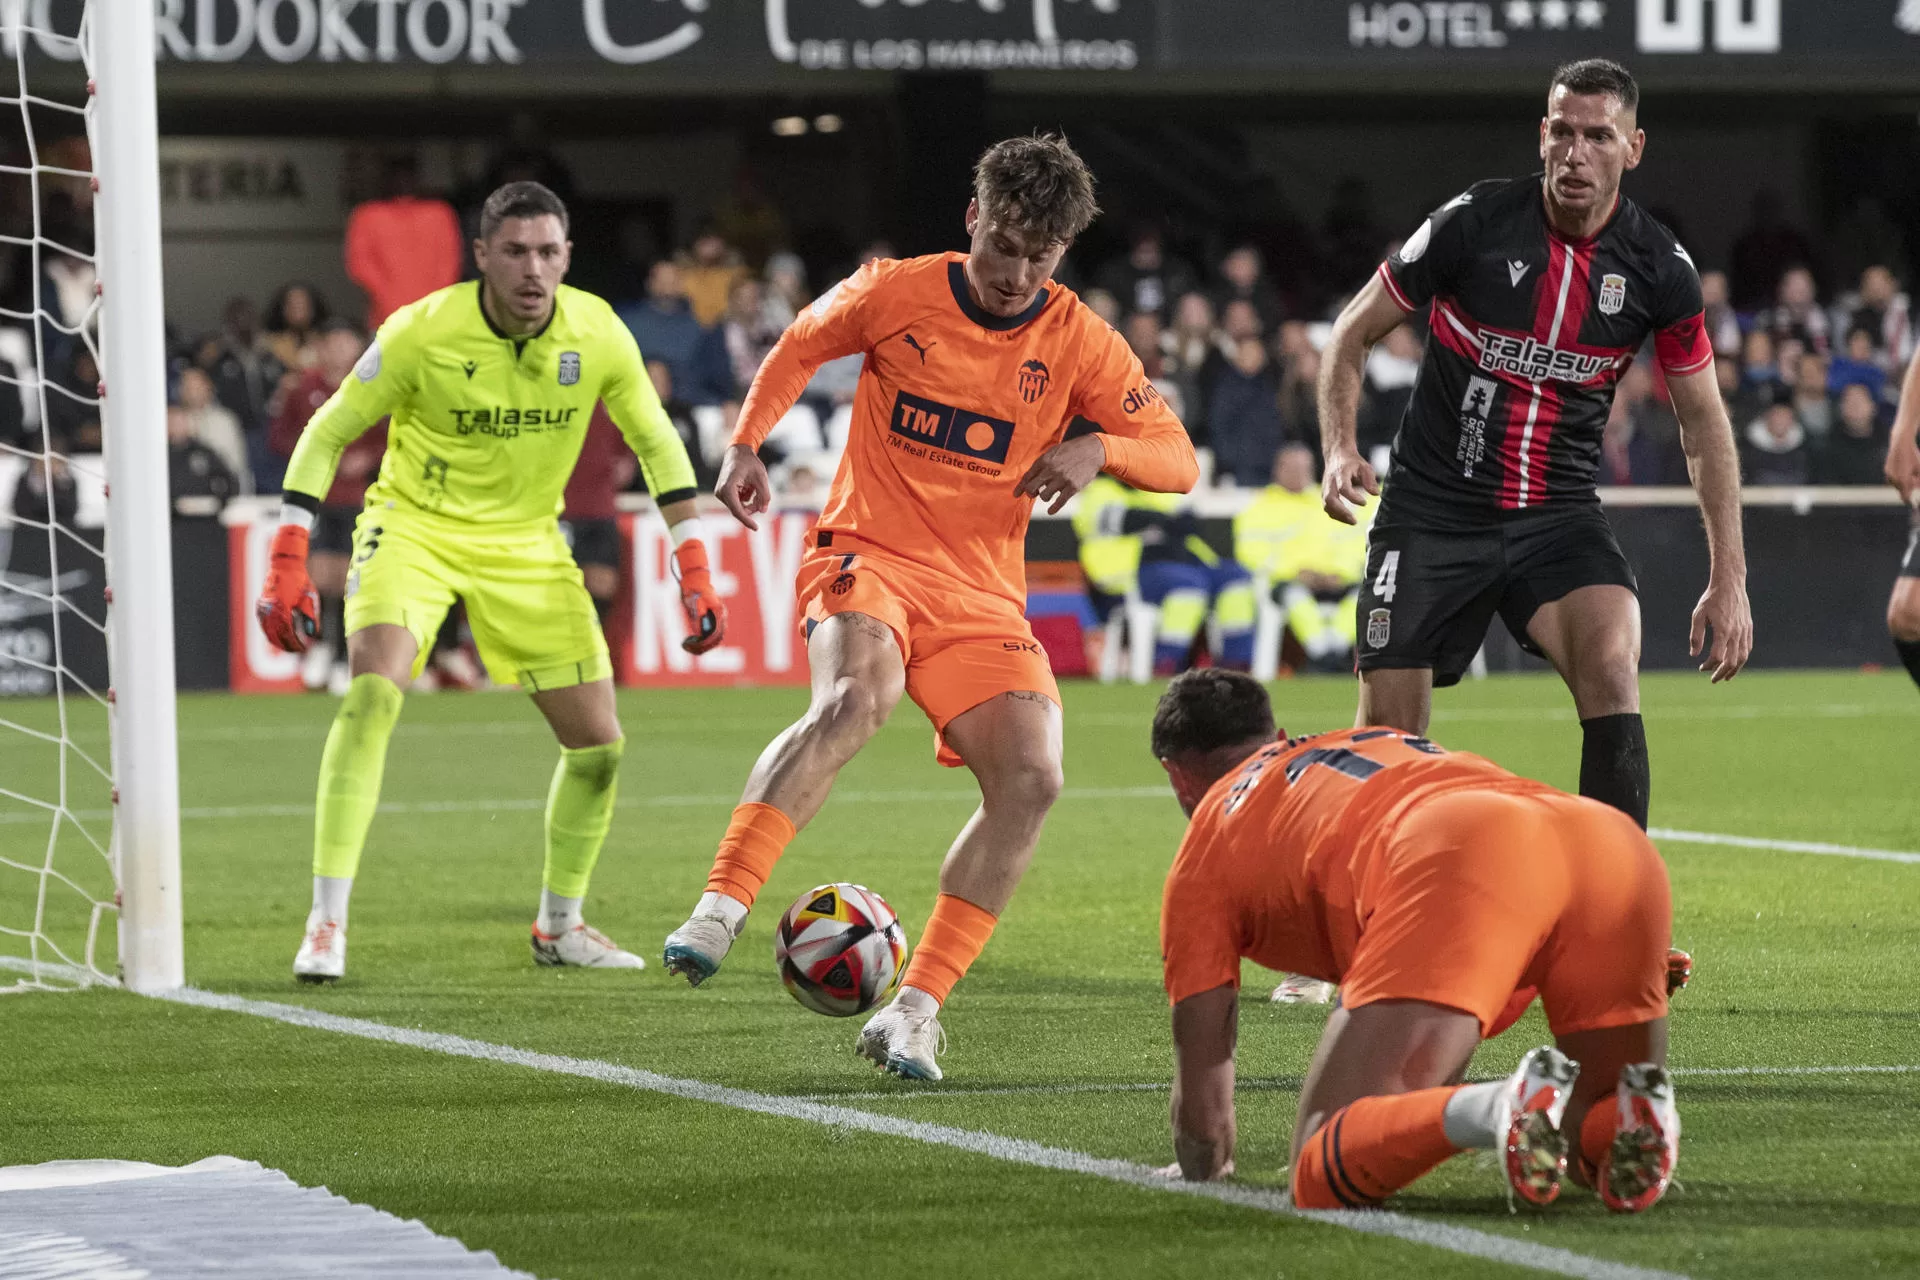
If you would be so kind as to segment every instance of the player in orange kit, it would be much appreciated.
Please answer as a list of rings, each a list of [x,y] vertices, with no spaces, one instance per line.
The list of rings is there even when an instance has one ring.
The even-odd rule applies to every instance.
[[[1192,443],[1120,336],[1051,276],[1068,246],[1097,213],[1090,172],[1063,138],[1036,135],[999,142],[980,158],[965,219],[971,251],[871,262],[815,302],[788,329],[755,377],[715,487],[721,500],[750,528],[772,494],[756,449],[827,359],[864,354],[847,448],[798,582],[813,687],[809,711],[767,747],[753,769],[692,917],[665,940],[664,965],[697,986],[718,968],[782,850],[821,807],[838,772],[880,727],[905,692],[936,727],[939,762],[973,771],[983,800],[942,863],[939,897],[895,998],[862,1029],[855,1049],[888,1071],[938,1081],[939,1007],[983,947],[1024,872],[1061,783],[1062,714],[1048,659],[1025,620],[1024,536],[1035,498],[1059,508],[1103,469],[1141,490],[1188,491],[1198,478]],[[1100,424],[1100,433],[1063,440],[1075,415]]]
[[[1666,958],[1672,907],[1664,862],[1629,816],[1395,729],[1364,728],[1289,740],[1277,734],[1265,689],[1244,674],[1202,669],[1173,681],[1155,712],[1152,745],[1191,824],[1164,887],[1161,942],[1176,1054],[1173,1125],[1178,1174],[1200,1181],[1231,1174],[1235,1139],[1233,1080],[1240,959],[1340,984],[1341,994],[1303,1085],[1292,1143],[1291,1195],[1302,1209],[1371,1207],[1463,1149],[1498,1150],[1512,1192],[1538,1206],[1556,1199],[1573,1148],[1575,1177],[1617,1212],[1640,1212],[1659,1200],[1673,1175],[1680,1128],[1666,1071]],[[1507,1080],[1459,1085],[1477,1043],[1517,1017],[1537,988],[1557,1044],[1532,1050]]]

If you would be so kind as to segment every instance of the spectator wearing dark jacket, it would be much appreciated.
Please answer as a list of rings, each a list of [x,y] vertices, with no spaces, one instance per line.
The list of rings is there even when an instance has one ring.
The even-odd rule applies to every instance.
[[[1133,232],[1128,255],[1107,264],[1096,278],[1097,285],[1111,294],[1119,303],[1123,314],[1138,311],[1152,312],[1165,323],[1177,297],[1196,287],[1194,271],[1183,262],[1166,254],[1161,234],[1155,227],[1141,226]]]
[[[1207,394],[1209,434],[1216,460],[1216,474],[1245,487],[1259,487],[1267,481],[1284,432],[1277,402],[1277,379],[1269,361],[1265,344],[1258,336],[1239,340],[1231,360],[1215,374]]]
[[[1221,280],[1215,296],[1216,308],[1223,308],[1232,301],[1245,300],[1255,307],[1264,328],[1272,330],[1285,319],[1284,308],[1277,293],[1266,276],[1263,259],[1257,247],[1244,243],[1230,251],[1221,262],[1219,275]]]
[[[683,291],[679,267],[669,260],[655,261],[648,273],[646,296],[641,301],[621,307],[617,313],[633,334],[645,360],[665,362],[671,372],[676,395],[689,406],[723,405],[730,397],[732,378],[724,345],[715,330],[702,327]]]
[[[1811,455],[1805,431],[1795,414],[1791,394],[1782,390],[1761,416],[1748,425],[1742,452],[1746,484],[1755,485],[1805,485],[1811,481]]]
[[[166,423],[169,465],[169,492],[172,499],[210,497],[224,502],[239,492],[240,486],[233,473],[217,453],[195,437],[191,418],[187,410],[177,405],[168,407]]]
[[[1887,438],[1881,427],[1877,403],[1870,389],[1862,383],[1851,383],[1840,394],[1835,426],[1814,456],[1814,477],[1817,483],[1835,485],[1874,485],[1883,482],[1883,468],[1887,452]]]

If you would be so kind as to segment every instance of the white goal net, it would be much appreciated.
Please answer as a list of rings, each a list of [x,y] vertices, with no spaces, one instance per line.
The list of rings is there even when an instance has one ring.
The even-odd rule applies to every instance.
[[[130,673],[150,683],[152,663],[126,662],[140,623],[172,625],[150,613],[157,585],[170,593],[165,522],[164,372],[160,326],[128,343],[104,318],[122,300],[113,277],[142,184],[114,168],[125,161],[125,116],[109,126],[102,104],[144,91],[144,129],[152,133],[151,36],[144,78],[108,89],[99,10],[146,7],[111,0],[59,3],[0,0],[0,40],[12,76],[0,73],[0,468],[0,993],[117,981],[125,960],[120,914],[134,859],[152,853],[151,814],[129,816],[122,802],[128,782],[144,798],[157,782],[172,792],[171,637],[162,638],[168,671],[164,689],[129,687]],[[166,758],[156,767],[128,745],[130,730],[150,739],[164,727]],[[130,286],[152,284],[151,312],[157,313],[157,261],[120,275]],[[108,244],[106,206],[119,199],[119,250]],[[122,480],[123,495],[109,504],[109,472]],[[168,799],[160,821],[177,823],[177,800]],[[164,871],[177,915],[177,871]],[[157,254],[157,226],[138,228]],[[155,726],[151,707],[166,703],[165,726]],[[127,557],[129,534],[147,549]],[[159,844],[177,855],[177,831]],[[153,529],[155,485],[162,524]],[[114,530],[125,513],[137,527]],[[115,618],[130,605],[141,617]]]

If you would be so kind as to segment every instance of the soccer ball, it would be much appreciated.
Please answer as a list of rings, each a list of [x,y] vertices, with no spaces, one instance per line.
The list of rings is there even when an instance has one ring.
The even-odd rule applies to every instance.
[[[803,895],[783,914],[775,934],[775,957],[785,986],[798,1002],[817,1013],[838,1017],[863,1013],[891,995],[899,985],[907,953],[906,937],[894,911],[880,896],[863,886],[847,883],[822,884]]]

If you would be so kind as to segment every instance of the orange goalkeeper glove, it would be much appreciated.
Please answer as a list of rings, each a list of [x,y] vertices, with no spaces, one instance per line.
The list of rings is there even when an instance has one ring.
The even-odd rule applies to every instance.
[[[319,598],[307,570],[309,531],[296,525],[280,525],[273,538],[270,551],[270,567],[254,609],[265,637],[282,650],[295,653],[304,652],[320,633]]]
[[[673,557],[683,605],[691,634],[681,641],[684,650],[696,654],[708,652],[724,640],[727,618],[726,607],[714,588],[710,576],[707,554],[701,540],[688,539],[674,550]]]

